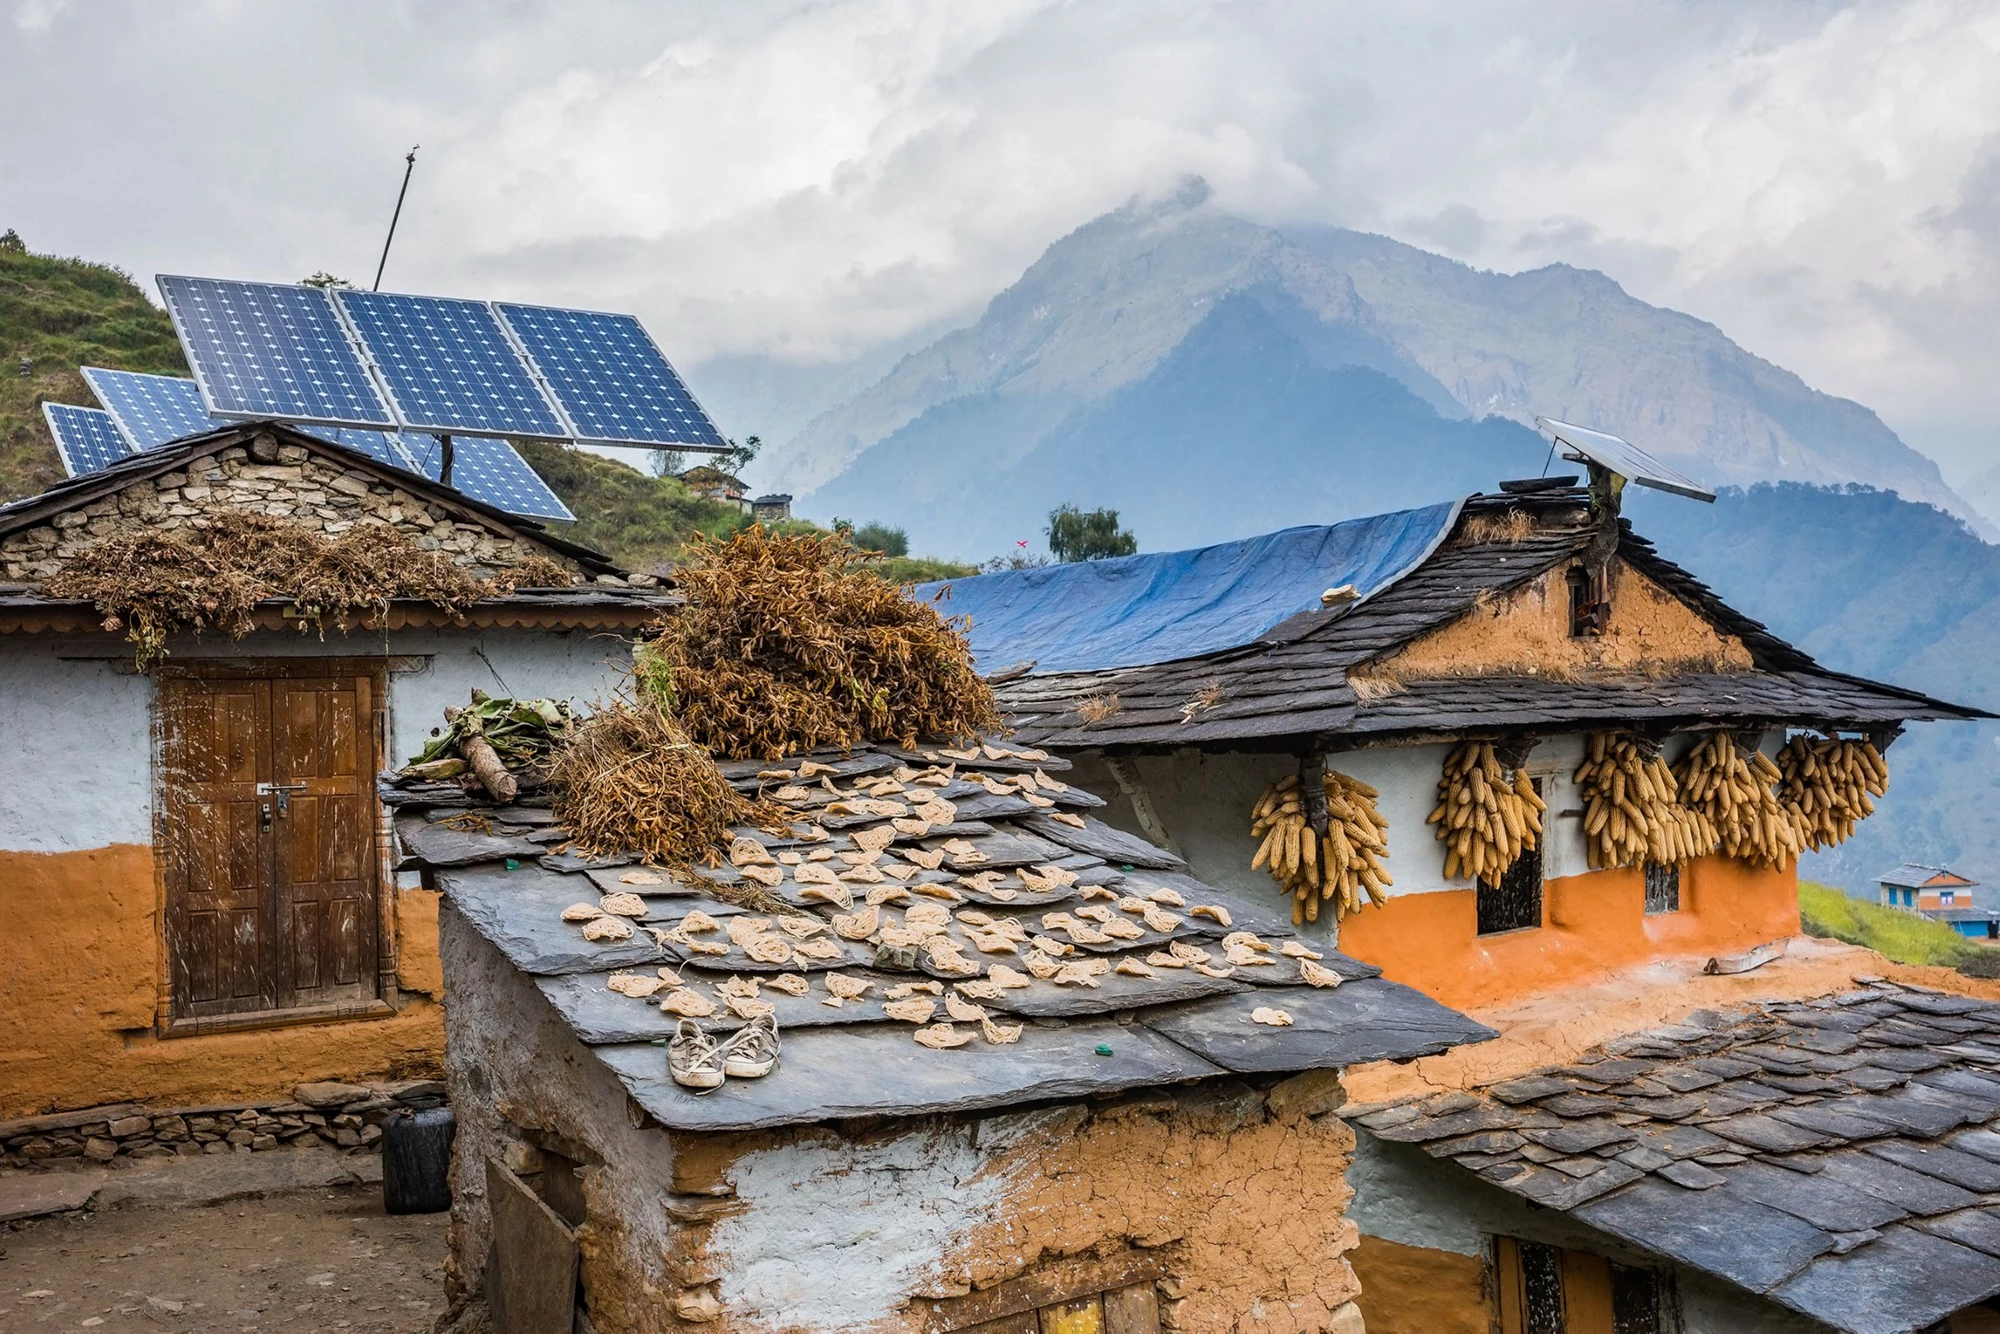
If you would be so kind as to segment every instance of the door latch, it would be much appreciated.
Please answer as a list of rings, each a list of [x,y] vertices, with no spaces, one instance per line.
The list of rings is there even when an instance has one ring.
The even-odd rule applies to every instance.
[[[261,782],[256,785],[256,794],[260,796],[276,796],[276,814],[281,818],[289,815],[291,794],[305,792],[309,785],[304,782],[286,784]],[[265,803],[262,807],[264,822],[268,827],[271,812],[270,803]]]

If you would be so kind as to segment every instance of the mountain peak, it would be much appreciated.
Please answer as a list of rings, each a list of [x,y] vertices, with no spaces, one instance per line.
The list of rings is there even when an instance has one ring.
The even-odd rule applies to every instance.
[[[1021,459],[1073,414],[1089,412],[1157,371],[1226,299],[1246,292],[1276,311],[1288,342],[1273,354],[1314,368],[1360,367],[1386,376],[1446,418],[1501,416],[1527,426],[1542,413],[1615,431],[1711,485],[1775,479],[1868,483],[1971,517],[1930,461],[1907,447],[1865,407],[1814,391],[1796,376],[1750,354],[1705,322],[1639,301],[1603,272],[1560,263],[1513,275],[1481,270],[1382,236],[1327,226],[1269,227],[1221,209],[1204,179],[1191,176],[1088,221],[1053,244],[972,323],[909,355],[872,386],[819,416],[770,457],[788,490],[809,494],[851,467],[863,454],[934,411],[944,411],[989,452]],[[1246,393],[1245,386],[1217,383],[1210,391],[1225,399]]]

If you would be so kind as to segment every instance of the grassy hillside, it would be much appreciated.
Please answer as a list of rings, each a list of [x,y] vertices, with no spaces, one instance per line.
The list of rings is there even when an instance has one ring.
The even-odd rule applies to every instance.
[[[610,554],[628,568],[655,572],[678,561],[683,545],[698,535],[725,537],[748,526],[752,521],[735,507],[696,496],[677,480],[649,475],[600,455],[547,443],[521,442],[518,447],[534,468],[580,519],[567,536]],[[873,562],[868,569],[899,585],[971,574],[970,566],[935,560],[901,557]],[[795,520],[775,525],[778,531],[803,533],[823,531],[810,522]]]
[[[0,244],[0,371],[0,500],[36,492],[61,479],[61,467],[39,407],[43,401],[96,405],[76,369],[83,364],[178,375],[188,373],[168,319],[121,270],[84,261],[32,254],[11,244]],[[22,358],[32,359],[31,373],[21,374]]]
[[[1982,977],[2000,976],[2000,948],[1974,943],[1946,926],[1912,913],[1852,898],[1837,887],[1801,881],[1799,891],[1802,925],[1806,934],[1839,940],[1873,950],[1900,964],[1954,967],[1967,974]]]

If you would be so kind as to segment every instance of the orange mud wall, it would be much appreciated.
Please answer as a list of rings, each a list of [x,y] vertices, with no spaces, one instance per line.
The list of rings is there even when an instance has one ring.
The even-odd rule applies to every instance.
[[[1490,1334],[1494,1318],[1486,1263],[1481,1257],[1404,1244],[1364,1233],[1348,1258],[1362,1289],[1358,1302],[1369,1334]]]
[[[1387,976],[1459,1009],[1487,1007],[1534,993],[1582,985],[1665,956],[1735,953],[1799,931],[1796,871],[1755,868],[1717,855],[1683,867],[1680,911],[1646,915],[1642,872],[1637,868],[1598,871],[1546,881],[1543,927],[1481,936],[1476,933],[1475,891],[1471,888],[1393,895],[1385,904],[1350,916],[1340,927],[1339,949],[1382,968]]]
[[[159,1037],[155,1025],[165,998],[165,959],[153,848],[123,844],[55,854],[0,850],[0,917],[6,933],[0,975],[0,1120],[126,1101],[162,1106],[286,1100],[297,1083],[315,1080],[430,1076],[441,1069],[443,1037],[436,894],[402,890],[396,907],[399,1008],[393,1016],[195,1036]]]

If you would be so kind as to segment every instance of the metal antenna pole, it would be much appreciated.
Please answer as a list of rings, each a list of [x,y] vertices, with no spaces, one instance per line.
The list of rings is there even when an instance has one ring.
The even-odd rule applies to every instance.
[[[406,171],[399,193],[388,234],[371,290],[379,291],[380,284],[386,265],[386,261],[400,215],[413,169],[417,146],[413,146],[406,156]]]

